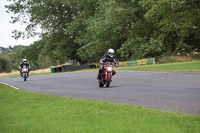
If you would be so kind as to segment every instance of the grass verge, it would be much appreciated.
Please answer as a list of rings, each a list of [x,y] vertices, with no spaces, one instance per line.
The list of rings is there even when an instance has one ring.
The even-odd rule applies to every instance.
[[[126,67],[122,67],[116,68],[116,70],[129,71],[148,71],[165,72],[200,72],[200,61],[193,61],[191,62],[186,62],[174,63],[162,64],[150,65],[140,66]]]
[[[12,73],[3,73],[1,74],[0,72],[0,78],[12,78],[21,77],[19,73],[19,71],[16,71]],[[48,71],[44,72],[37,72],[37,70],[32,72],[31,70],[29,74],[30,76],[45,75],[53,74],[66,73],[72,73],[70,72],[60,72],[56,73],[46,72]],[[71,72],[96,72],[99,70],[97,69],[85,69],[84,70],[74,71]],[[39,69],[38,71],[40,71]]]
[[[0,84],[0,132],[5,133],[25,133],[30,132],[45,133],[54,132],[63,133],[63,132],[72,133],[128,133],[132,132],[137,133],[199,133],[200,129],[200,118],[196,116],[188,115],[145,109],[139,106],[119,105],[114,104],[105,102],[98,102],[90,100],[81,100],[69,98],[64,98],[47,95],[30,93],[22,90],[16,90],[6,85]]]
[[[124,67],[114,68],[114,69],[122,71],[149,71],[166,72],[200,72],[200,61],[193,61],[189,62],[183,62],[177,63],[159,64],[154,65],[136,66]],[[0,73],[0,78],[7,78],[20,77],[19,72],[15,72],[15,73],[12,74],[12,73],[5,75],[6,74],[2,75]],[[44,75],[53,74],[58,74],[56,73],[46,72],[42,72],[38,73],[37,71],[35,72],[30,71],[30,76]],[[73,71],[74,72],[96,72],[99,70],[97,69],[85,69],[87,70]],[[66,71],[65,73],[67,73]]]

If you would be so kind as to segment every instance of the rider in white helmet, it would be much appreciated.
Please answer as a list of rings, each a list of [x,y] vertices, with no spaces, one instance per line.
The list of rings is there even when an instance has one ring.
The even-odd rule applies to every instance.
[[[28,75],[30,71],[30,66],[27,62],[27,59],[23,59],[23,60],[20,64],[19,69],[20,67],[20,73],[22,77],[22,73],[21,69],[22,69],[24,65],[28,68]]]
[[[98,80],[99,78],[99,77],[103,71],[104,62],[114,62],[117,68],[119,66],[117,61],[116,60],[115,56],[114,55],[114,50],[110,48],[108,51],[108,53],[103,56],[100,60],[100,67],[99,72],[97,78]],[[113,70],[112,73],[112,75],[115,75],[116,73],[117,72]]]

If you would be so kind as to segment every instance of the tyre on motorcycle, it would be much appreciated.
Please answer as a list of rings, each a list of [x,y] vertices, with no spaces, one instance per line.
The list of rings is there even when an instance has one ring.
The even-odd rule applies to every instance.
[[[107,79],[105,83],[106,87],[109,87],[110,86],[111,78],[111,74],[108,74],[107,77]]]
[[[99,79],[98,82],[99,87],[103,87],[105,85],[103,84],[101,79]]]

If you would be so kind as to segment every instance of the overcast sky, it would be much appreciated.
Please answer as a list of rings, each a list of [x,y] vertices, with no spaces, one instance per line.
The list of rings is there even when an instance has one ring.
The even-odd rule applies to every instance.
[[[20,23],[14,24],[9,23],[9,22],[11,19],[12,14],[10,13],[6,13],[6,10],[5,5],[9,5],[10,3],[5,0],[1,0],[0,3],[0,47],[4,47],[8,48],[9,46],[20,45],[27,45],[25,46],[29,45],[35,41],[39,40],[38,39],[38,37],[34,38],[26,39],[20,39],[16,40],[13,38],[12,37],[12,31],[15,30],[24,31],[25,27],[25,25],[21,25]]]

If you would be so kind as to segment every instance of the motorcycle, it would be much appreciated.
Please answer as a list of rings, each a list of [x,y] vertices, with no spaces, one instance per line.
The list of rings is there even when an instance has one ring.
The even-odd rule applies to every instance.
[[[98,83],[99,87],[103,87],[105,85],[107,87],[109,87],[111,82],[112,82],[112,75],[113,67],[112,63],[108,62],[107,62],[105,63],[104,64],[103,70],[102,75],[101,73],[99,80],[98,78]]]
[[[28,77],[28,73],[29,69],[28,67],[24,65],[21,70],[22,73],[22,77],[24,78],[24,81],[26,81]]]

